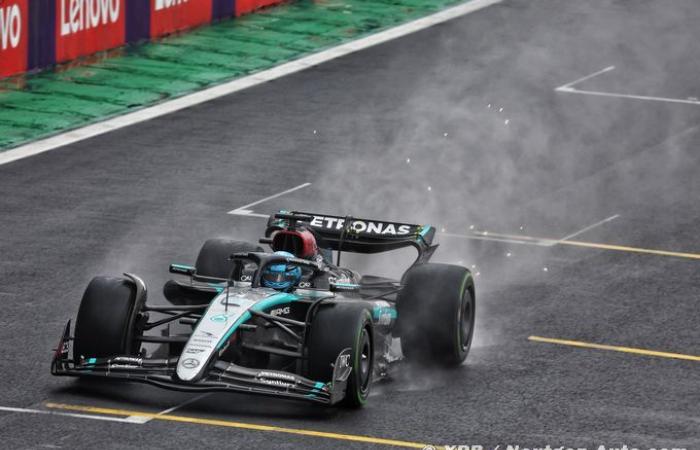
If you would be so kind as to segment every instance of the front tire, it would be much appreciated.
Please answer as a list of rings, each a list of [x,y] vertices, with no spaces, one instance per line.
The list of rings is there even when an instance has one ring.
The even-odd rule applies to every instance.
[[[474,282],[469,270],[461,266],[431,263],[413,267],[407,271],[403,281],[404,287],[399,295],[397,303],[398,321],[403,353],[410,360],[425,364],[438,363],[452,367],[459,366],[466,358],[470,349],[474,331],[475,309]]]
[[[134,280],[118,277],[108,277],[100,276],[92,279],[84,292],[76,320],[74,335],[73,356],[75,363],[81,362],[81,358],[91,358],[108,357],[118,355],[137,355],[140,348],[140,342],[137,338],[140,334],[137,325],[139,314],[145,302],[145,289],[139,299],[139,291]]]
[[[351,349],[352,372],[349,376],[345,398],[340,402],[343,407],[358,408],[364,406],[369,395],[374,359],[372,318],[368,310],[363,305],[350,303],[345,304],[337,303],[331,305],[321,306],[314,318],[310,331],[308,344],[309,366],[309,378],[324,382],[331,381],[333,374],[333,364],[340,352],[347,348]]]

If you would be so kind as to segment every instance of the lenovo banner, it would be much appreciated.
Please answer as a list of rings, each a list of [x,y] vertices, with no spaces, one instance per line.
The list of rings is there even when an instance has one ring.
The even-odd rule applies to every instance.
[[[125,0],[56,0],[56,62],[63,62],[77,57],[120,46],[125,43]]]
[[[284,0],[237,0],[235,4],[235,15],[238,16],[252,12],[263,7],[281,3]]]
[[[144,41],[175,32],[250,12],[262,7],[283,2],[281,0],[0,0],[0,78],[46,67],[131,43]]]
[[[7,0],[0,2],[0,76],[6,76],[25,71],[27,66],[28,32],[28,0]]]
[[[208,23],[212,20],[212,0],[150,0],[152,5],[151,14],[151,22],[150,33],[151,37],[155,37],[203,24]]]

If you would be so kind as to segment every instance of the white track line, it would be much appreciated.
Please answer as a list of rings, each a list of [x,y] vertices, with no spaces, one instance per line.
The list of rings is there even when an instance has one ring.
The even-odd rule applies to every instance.
[[[152,106],[117,117],[60,134],[52,137],[26,144],[11,150],[0,152],[0,165],[38,154],[165,115],[255,86],[361,50],[375,46],[447,21],[460,17],[501,2],[503,0],[472,0],[468,2],[372,35],[362,38],[259,72]]]
[[[123,423],[138,424],[142,423],[141,419],[135,420],[129,417],[125,418],[114,417],[86,414],[72,413],[57,411],[52,411],[33,409],[26,408],[4,407],[0,407],[0,411],[19,413],[21,413],[63,416],[86,419],[98,420]]]
[[[304,188],[309,186],[313,183],[307,182],[297,186],[275,194],[269,196],[254,202],[235,209],[228,212],[228,214],[254,217],[267,218],[270,216],[256,213],[249,209],[251,207],[273,199]]]
[[[489,232],[478,232],[466,235],[452,233],[442,232],[438,234],[442,236],[454,238],[474,240],[482,240],[507,243],[529,245],[535,245],[549,247],[555,245],[559,241],[553,240],[531,238],[524,236],[520,238],[517,236],[510,236],[506,237],[501,235],[489,236]]]
[[[561,86],[555,89],[557,91],[568,91],[574,85],[602,74],[615,69],[615,66],[610,66],[603,69],[586,76],[580,78],[571,82]]]
[[[615,66],[610,66],[601,70],[556,88],[555,91],[567,93],[587,95],[616,98],[632,99],[661,102],[687,104],[700,106],[700,100],[693,98],[680,99],[676,98],[661,97],[640,95],[624,94],[600,91],[582,90],[574,88],[573,86],[594,77],[615,69]]]
[[[169,414],[183,407],[200,400],[212,393],[204,393],[179,404],[164,410],[158,413],[157,416]],[[154,419],[154,417],[140,416],[130,416],[126,419],[129,419],[134,422],[144,424],[149,422]]]
[[[577,236],[597,227],[602,225],[615,219],[619,217],[619,213],[609,217],[579,230],[560,239],[559,242],[567,241]]]
[[[683,99],[660,97],[638,95],[622,94],[605,92],[582,90],[571,88],[559,89],[559,91],[573,94],[578,94],[596,96],[617,98],[652,101],[671,103],[689,104],[691,105],[700,106],[700,100]]]

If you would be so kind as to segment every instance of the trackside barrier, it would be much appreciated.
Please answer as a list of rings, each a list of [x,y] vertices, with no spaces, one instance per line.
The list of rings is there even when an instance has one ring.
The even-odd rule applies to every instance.
[[[0,1],[0,76],[8,74],[17,73],[27,70],[27,65],[28,43],[29,39],[28,30],[28,16],[29,12],[28,7],[29,0]]]
[[[215,21],[245,14],[266,6],[282,3],[285,0],[0,0],[0,78],[49,66],[126,44],[155,38]]]

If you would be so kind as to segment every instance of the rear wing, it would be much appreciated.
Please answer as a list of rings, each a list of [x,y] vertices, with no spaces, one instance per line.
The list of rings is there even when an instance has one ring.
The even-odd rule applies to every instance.
[[[291,212],[281,211],[268,220],[267,236],[277,230],[294,226],[294,222],[301,222],[316,235],[320,247],[339,251],[370,254],[384,252],[407,247],[415,247],[419,253],[419,261],[423,262],[429,258],[437,247],[432,245],[435,234],[435,228],[429,225],[423,225],[368,219],[357,218],[349,216],[337,216],[297,211]]]

